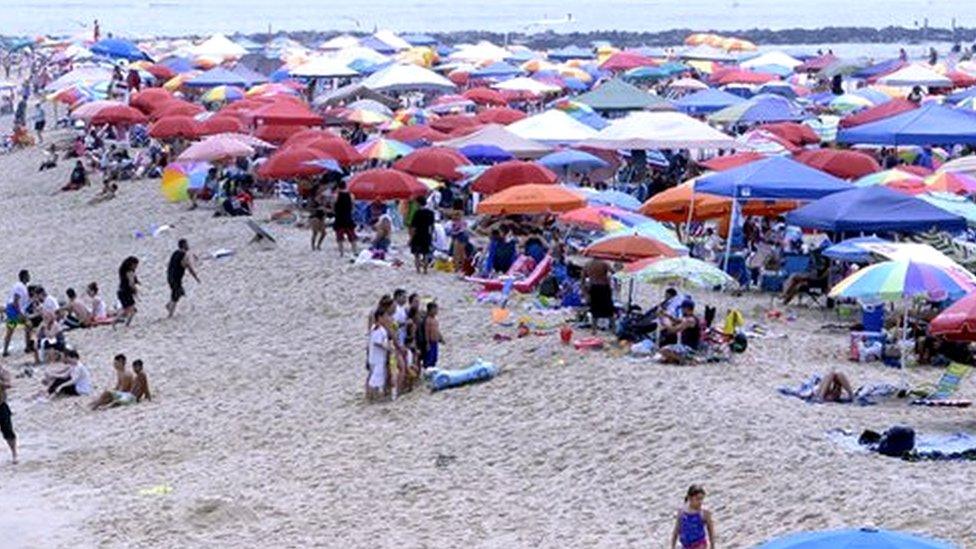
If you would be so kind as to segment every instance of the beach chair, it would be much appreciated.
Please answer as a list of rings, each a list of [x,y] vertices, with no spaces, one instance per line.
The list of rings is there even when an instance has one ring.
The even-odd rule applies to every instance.
[[[951,362],[933,389],[929,391],[924,388],[919,388],[912,391],[916,395],[921,394],[923,396],[912,401],[912,405],[960,407],[967,407],[972,404],[970,400],[953,399],[952,397],[957,391],[961,383],[972,372],[973,366],[966,364]]]
[[[511,265],[506,274],[498,278],[468,277],[464,280],[482,285],[484,291],[498,291],[502,289],[507,280],[520,280],[531,275],[536,266],[534,260],[529,256],[525,255],[521,255]]]
[[[783,270],[786,278],[793,274],[801,274],[806,272],[810,269],[811,259],[809,255],[797,254],[784,254],[783,259]]]

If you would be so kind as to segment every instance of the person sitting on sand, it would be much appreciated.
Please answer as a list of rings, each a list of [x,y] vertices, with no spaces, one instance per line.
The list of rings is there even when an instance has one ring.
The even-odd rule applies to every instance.
[[[393,227],[392,223],[392,219],[389,214],[384,211],[379,217],[374,226],[375,234],[370,246],[372,250],[380,252],[385,255],[389,250],[391,242],[391,236]]]
[[[75,191],[82,188],[88,184],[88,175],[81,160],[77,160],[70,175],[69,182],[61,188],[61,191]]]
[[[693,301],[687,300],[681,304],[681,317],[677,318],[665,312],[659,312],[662,347],[660,351],[662,358],[662,362],[670,364],[681,364],[688,360],[699,348],[701,343],[703,332],[702,322],[695,313],[695,305]]]
[[[55,144],[51,144],[45,151],[43,159],[38,171],[43,171],[56,168],[58,159],[56,148]]]
[[[131,392],[135,398],[135,402],[138,403],[144,399],[148,401],[152,401],[152,396],[150,390],[147,376],[144,371],[144,365],[142,359],[138,359],[132,362],[133,372],[135,378]]]
[[[831,371],[817,385],[814,395],[815,399],[822,402],[851,402],[854,398],[855,394],[850,381],[845,374],[835,371]],[[846,399],[843,393],[847,394]]]
[[[117,404],[124,404],[134,401],[131,391],[135,380],[135,376],[126,370],[126,358],[124,354],[117,354],[113,360],[113,365],[116,375],[116,383],[114,389],[105,391],[96,399],[92,402],[90,406],[93,411]]]
[[[117,195],[118,189],[118,185],[113,181],[106,181],[103,185],[103,189],[88,201],[88,205],[94,205],[114,199]]]
[[[367,361],[369,369],[366,386],[366,394],[367,400],[372,401],[378,399],[386,388],[387,382],[387,364],[392,345],[388,332],[385,326],[390,320],[390,310],[388,307],[374,312],[369,337],[369,344]]]
[[[66,293],[68,301],[64,308],[66,315],[64,321],[65,327],[69,329],[73,329],[89,327],[93,324],[94,318],[90,310],[79,300],[75,291],[73,288],[67,288]]]
[[[8,390],[12,387],[12,383],[10,373],[0,365],[0,432],[10,449],[12,456],[12,463],[17,464],[17,454],[16,435],[12,423],[12,414],[7,401]]]
[[[703,508],[703,503],[706,492],[700,485],[691,485],[687,491],[685,498],[685,505],[678,510],[675,517],[675,522],[670,541],[670,548],[675,549],[679,540],[683,549],[714,549],[715,545],[714,523],[710,511]]]
[[[64,354],[67,368],[51,375],[47,384],[47,392],[50,398],[61,396],[82,396],[91,394],[92,390],[91,374],[87,367],[80,361],[80,357],[76,350],[69,349]]]
[[[89,308],[94,321],[99,322],[103,322],[111,319],[113,315],[108,311],[105,303],[99,294],[99,288],[96,282],[90,282],[86,289],[86,294],[90,302]]]

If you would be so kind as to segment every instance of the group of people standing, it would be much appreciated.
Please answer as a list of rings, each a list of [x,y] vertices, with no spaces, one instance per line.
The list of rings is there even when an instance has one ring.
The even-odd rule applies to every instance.
[[[392,295],[384,295],[370,316],[368,330],[366,396],[367,400],[374,401],[386,396],[395,399],[397,395],[411,390],[424,369],[437,367],[440,346],[444,341],[438,317],[439,309],[437,303],[432,301],[423,306],[418,293],[408,294],[404,289],[396,289]]]

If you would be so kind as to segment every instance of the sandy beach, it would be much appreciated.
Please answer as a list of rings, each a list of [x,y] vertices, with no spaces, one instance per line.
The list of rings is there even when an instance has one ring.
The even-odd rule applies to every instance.
[[[494,343],[491,335],[515,330],[491,326],[488,307],[475,302],[471,285],[445,274],[415,275],[410,268],[357,267],[339,259],[330,235],[324,252],[308,252],[308,232],[290,227],[271,227],[280,242],[274,249],[248,244],[250,232],[242,221],[163,202],[155,179],[122,183],[118,199],[92,207],[85,203],[97,189],[54,194],[67,179],[69,164],[38,174],[39,148],[0,156],[0,216],[4,221],[1,285],[6,290],[22,267],[55,296],[97,280],[106,296],[114,296],[119,261],[130,254],[140,257],[141,301],[131,328],[79,330],[70,334],[100,391],[112,383],[111,357],[118,353],[144,360],[154,393],[153,402],[94,414],[83,399],[35,402],[38,380],[18,378],[9,398],[22,450],[20,465],[0,465],[0,547],[496,547],[665,547],[675,511],[689,483],[705,484],[721,547],[748,547],[787,532],[864,524],[930,534],[968,548],[976,542],[970,462],[913,463],[845,450],[826,438],[828,429],[877,430],[905,423],[924,433],[976,430],[972,410],[911,408],[902,402],[866,407],[810,404],[777,395],[776,387],[836,367],[860,383],[901,380],[898,370],[846,361],[847,335],[818,330],[834,313],[797,308],[798,320],[770,323],[771,338],[755,340],[733,363],[677,368],[602,352],[582,353],[560,344],[557,334]],[[461,367],[478,356],[498,363],[504,371],[491,382],[432,394],[421,388],[391,403],[368,405],[363,401],[365,323],[375,300],[398,286],[435,298],[442,305],[443,364]],[[223,247],[236,251],[231,258],[201,261],[201,286],[193,284],[175,319],[165,320],[165,265],[179,237],[201,256]],[[700,294],[698,303],[740,308],[749,322],[761,321],[769,296]],[[909,382],[936,381],[941,371],[919,367],[906,372]],[[18,331],[13,354],[3,362],[11,370],[27,361]],[[132,233],[165,223],[176,227],[156,238],[136,239]],[[279,205],[269,199],[257,203],[257,218],[264,218]],[[660,289],[642,285],[640,299],[657,299]],[[976,386],[963,383],[959,398],[976,398]]]

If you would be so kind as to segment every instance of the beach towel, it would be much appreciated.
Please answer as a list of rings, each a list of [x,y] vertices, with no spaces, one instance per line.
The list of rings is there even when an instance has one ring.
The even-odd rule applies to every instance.
[[[839,404],[852,403],[862,406],[876,405],[876,398],[892,396],[898,393],[899,389],[889,384],[878,383],[865,385],[855,390],[854,400],[834,402]],[[795,397],[810,403],[823,402],[815,398],[818,385],[823,378],[818,374],[813,374],[806,380],[794,386],[782,386],[777,389],[781,395]]]

